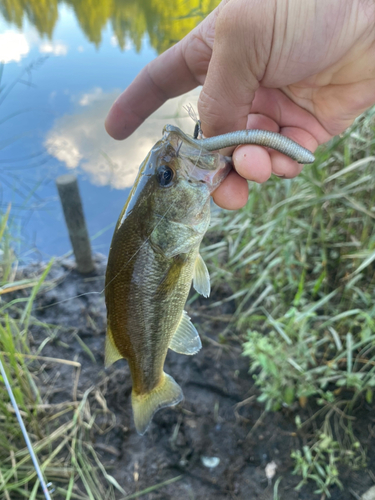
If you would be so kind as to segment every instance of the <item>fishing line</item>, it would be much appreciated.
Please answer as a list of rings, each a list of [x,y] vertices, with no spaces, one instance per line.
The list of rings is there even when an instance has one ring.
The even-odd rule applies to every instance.
[[[87,292],[55,302],[54,303],[36,308],[38,311],[46,309],[78,298],[90,295],[102,295],[105,291],[108,286],[117,278],[126,266],[130,263],[149,241],[153,233],[158,226],[166,217],[169,211],[173,209],[177,202],[178,201],[174,201],[160,218],[153,228],[150,234],[145,240],[139,248],[120,269],[116,275],[109,281],[101,291],[97,291]],[[201,157],[202,150],[200,149],[196,160],[194,164],[192,163],[191,169],[187,171],[187,175],[189,175],[197,165]],[[177,149],[177,154],[180,151],[183,141],[181,141],[180,145]],[[143,201],[145,203],[152,194],[151,192]]]
[[[165,212],[160,218],[153,228],[150,234],[141,245],[139,248],[120,269],[116,275],[109,281],[101,291],[96,291],[83,293],[48,305],[37,308],[36,310],[42,310],[82,297],[90,295],[102,295],[105,291],[108,286],[118,277],[126,266],[130,263],[149,241],[153,233],[158,226],[166,217],[169,211],[173,209],[177,202],[176,199],[168,208]],[[188,177],[197,165],[201,157],[203,149],[199,149],[199,153],[195,161],[195,163],[191,162],[191,168],[187,170]],[[183,142],[181,139],[181,143],[177,148],[176,156],[180,151]],[[151,192],[144,200],[145,203],[152,194]]]
[[[77,298],[78,298],[90,295],[100,295],[104,292],[105,288],[103,290],[95,292],[96,291],[90,292],[88,292],[71,297],[48,305],[35,308],[35,310],[40,311],[57,305],[61,304],[65,302],[68,302]]]
[[[165,213],[161,216],[159,221],[155,225],[152,230],[149,236],[145,240],[139,248],[121,268],[115,276],[111,279],[109,283],[106,284],[104,288],[100,293],[103,293],[108,286],[116,279],[125,268],[142,249],[149,241],[153,233],[158,226],[165,218],[168,213],[175,205],[178,202],[175,200],[168,208]],[[199,150],[199,155],[197,158],[196,162],[192,167],[191,172],[188,171],[188,176],[197,165],[200,158],[202,150]],[[177,147],[177,154],[180,150],[183,142],[181,139],[181,143],[179,147]],[[151,194],[151,192],[147,198],[145,202]]]
[[[16,401],[8,379],[3,365],[0,358],[0,371],[4,381],[5,386],[7,391],[13,407],[24,438],[31,457],[32,461],[40,482],[46,500],[51,500],[50,492],[48,488],[52,486],[52,483],[46,484],[44,477],[39,465],[38,460],[34,452],[32,444],[29,437],[21,415]]]

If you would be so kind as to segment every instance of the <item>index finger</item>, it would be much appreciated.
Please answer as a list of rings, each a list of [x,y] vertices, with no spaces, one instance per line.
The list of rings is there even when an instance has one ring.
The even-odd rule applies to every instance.
[[[107,132],[115,139],[121,140],[127,137],[153,112],[169,99],[187,92],[201,84],[206,72],[211,55],[211,49],[199,35],[201,30],[196,28],[182,40],[145,66],[130,85],[118,98],[112,106],[105,123]]]

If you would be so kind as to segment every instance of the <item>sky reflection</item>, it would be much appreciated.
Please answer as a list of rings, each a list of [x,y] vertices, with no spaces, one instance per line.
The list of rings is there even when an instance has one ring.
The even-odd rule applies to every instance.
[[[193,24],[200,20],[197,16],[186,21],[171,16],[171,4],[162,13],[156,3],[150,0],[139,2],[110,2],[113,16],[116,8],[125,8],[118,17],[101,19],[98,0],[98,10],[84,18],[85,3],[12,0],[0,0],[0,59],[3,63],[0,85],[0,210],[5,211],[8,204],[12,203],[11,218],[16,250],[21,260],[33,258],[47,259],[52,255],[62,255],[71,249],[55,184],[56,177],[69,171],[77,173],[90,236],[98,235],[93,241],[93,249],[107,254],[114,225],[125,201],[140,164],[154,143],[161,137],[163,126],[167,123],[175,123],[188,133],[192,133],[194,125],[183,109],[185,103],[196,104],[198,92],[171,101],[155,113],[127,141],[117,142],[107,136],[104,127],[104,119],[113,101],[147,63],[157,55],[157,51],[176,41]],[[180,8],[190,9],[194,7],[194,2],[179,2]],[[3,7],[13,4],[12,15]],[[119,27],[120,19],[128,21]],[[37,248],[36,252],[30,253],[30,248]],[[213,4],[207,0],[204,5]]]
[[[104,128],[104,120],[109,108],[118,95],[119,91],[105,93],[99,88],[95,88],[90,92],[83,94],[79,99],[78,103],[81,108],[76,113],[63,116],[57,119],[54,125],[47,135],[45,146],[50,155],[55,157],[69,169],[81,169],[85,172],[92,183],[99,186],[109,186],[116,189],[124,189],[132,186],[141,163],[157,140],[161,139],[163,126],[168,122],[179,126],[192,134],[194,125],[184,108],[188,103],[196,103],[198,96],[198,91],[196,90],[180,98],[176,98],[169,101],[158,110],[145,122],[125,141],[115,141],[109,137]]]

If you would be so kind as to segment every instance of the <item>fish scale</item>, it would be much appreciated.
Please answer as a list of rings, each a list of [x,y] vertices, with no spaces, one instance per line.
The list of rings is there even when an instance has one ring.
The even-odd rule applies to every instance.
[[[112,330],[122,331],[122,335],[117,335],[116,346],[122,357],[128,359],[132,375],[134,392],[139,393],[145,390],[150,391],[157,385],[161,376],[167,350],[164,346],[169,344],[170,338],[174,332],[189,292],[196,251],[186,258],[183,266],[179,266],[179,275],[177,279],[173,279],[174,259],[167,259],[161,254],[154,251],[149,242],[139,241],[141,248],[134,259],[126,265],[127,256],[133,252],[132,248],[127,248],[121,253],[124,261],[116,259],[116,263],[121,269],[106,289],[108,313]],[[161,279],[169,280],[168,287],[163,286]],[[111,275],[110,260],[107,273]],[[165,332],[165,336],[158,335],[158,332]],[[166,268],[168,271],[165,277]]]

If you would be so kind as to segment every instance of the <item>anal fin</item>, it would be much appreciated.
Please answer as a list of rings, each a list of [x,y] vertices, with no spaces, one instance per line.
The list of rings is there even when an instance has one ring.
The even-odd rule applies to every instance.
[[[169,348],[174,351],[181,354],[192,355],[197,353],[202,347],[201,340],[197,331],[193,324],[192,324],[188,315],[185,311],[183,311],[180,322],[169,344]]]
[[[180,387],[171,376],[164,373],[160,383],[149,393],[137,395],[132,392],[132,402],[134,422],[138,434],[143,435],[146,431],[150,424],[153,416],[155,412],[162,408],[177,405],[183,398],[183,394]]]
[[[197,292],[207,298],[210,294],[210,278],[209,273],[203,259],[199,253],[198,255],[195,264],[194,272],[193,277],[193,286]]]
[[[107,332],[105,342],[105,367],[107,368],[118,360],[123,358],[123,357],[119,352],[114,343],[112,339],[112,333],[108,325],[107,330]]]

